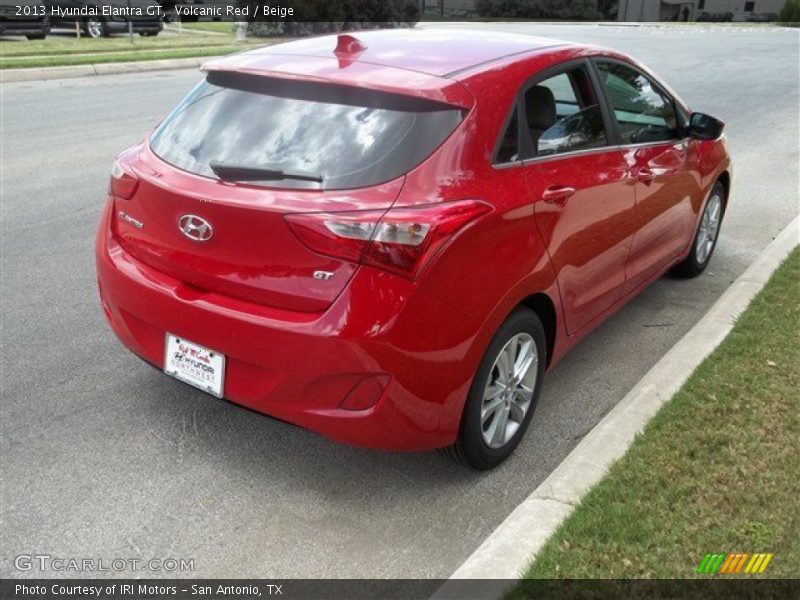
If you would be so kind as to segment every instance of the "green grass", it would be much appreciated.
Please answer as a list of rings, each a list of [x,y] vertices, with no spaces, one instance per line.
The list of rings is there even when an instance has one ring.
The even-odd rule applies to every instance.
[[[51,56],[10,58],[0,57],[0,69],[59,66],[140,61],[160,59],[197,57],[223,55],[249,47],[244,45],[219,45],[221,46],[180,48],[160,50],[144,50],[124,52],[107,52],[87,54],[70,54]]]
[[[197,21],[199,22],[187,23],[182,23],[181,28],[198,31],[207,31],[233,34],[234,30],[234,23],[230,22],[216,21]],[[168,26],[172,29],[177,29],[177,22]]]
[[[271,43],[275,40],[264,38],[251,39],[245,44],[236,44],[233,35],[229,36],[191,33],[179,35],[170,32],[154,37],[135,36],[133,45],[127,36],[120,36],[98,39],[52,36],[40,41],[0,40],[0,68],[4,69],[123,62],[173,58],[201,57],[225,54],[250,47]],[[232,25],[229,23],[212,23],[216,25]]]
[[[233,35],[229,38],[216,35],[175,35],[163,33],[155,37],[144,37],[135,35],[133,45],[127,36],[116,36],[107,38],[93,39],[85,37],[80,38],[59,36],[51,36],[44,40],[29,41],[20,39],[19,41],[4,40],[0,41],[0,57],[4,58],[39,56],[58,56],[70,54],[78,54],[112,52],[139,52],[149,50],[179,49],[216,46],[233,45]]]
[[[526,573],[524,578],[737,578],[743,575],[695,575],[696,569],[706,552],[770,552],[775,554],[765,574],[745,577],[800,578],[800,359],[800,248],[795,250],[737,322],[729,337],[702,363],[675,397],[661,410],[616,464],[551,538]],[[508,597],[521,599],[541,590],[540,583],[523,581]]]

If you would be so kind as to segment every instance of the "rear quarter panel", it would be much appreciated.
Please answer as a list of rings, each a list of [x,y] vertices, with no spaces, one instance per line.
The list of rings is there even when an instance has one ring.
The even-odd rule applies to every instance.
[[[462,366],[471,372],[475,371],[496,330],[514,309],[530,295],[545,293],[554,304],[556,315],[556,344],[549,364],[554,364],[562,352],[558,342],[565,337],[553,268],[535,224],[533,205],[530,201],[524,170],[517,165],[493,166],[492,157],[496,144],[506,127],[506,122],[520,86],[535,73],[555,63],[583,55],[581,50],[571,48],[554,54],[540,55],[500,64],[462,81],[476,101],[463,123],[434,156],[409,174],[395,206],[403,206],[464,199],[478,199],[491,204],[493,211],[466,227],[438,255],[418,278],[418,285],[451,305],[454,320],[466,315],[477,325],[471,340],[462,349]],[[453,406],[442,412],[446,418],[454,421],[441,423],[444,428],[457,427],[462,407]]]

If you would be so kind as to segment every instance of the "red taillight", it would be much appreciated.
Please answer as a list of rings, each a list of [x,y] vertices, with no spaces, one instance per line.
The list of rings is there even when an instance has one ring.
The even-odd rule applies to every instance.
[[[133,195],[138,185],[138,179],[129,167],[124,166],[120,159],[117,159],[113,166],[109,184],[109,194],[113,196],[125,199],[130,199]]]
[[[413,279],[455,233],[477,217],[490,211],[491,206],[473,199],[411,208],[396,208],[388,210],[327,213],[314,213],[287,215],[286,219],[299,238],[312,250],[318,253],[382,268]]]

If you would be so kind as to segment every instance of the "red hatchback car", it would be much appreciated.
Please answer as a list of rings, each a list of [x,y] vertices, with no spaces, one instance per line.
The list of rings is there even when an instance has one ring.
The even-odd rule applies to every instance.
[[[116,335],[137,355],[175,377],[218,396],[339,441],[367,447],[402,450],[445,448],[449,455],[477,469],[491,469],[514,451],[531,419],[545,373],[582,337],[669,268],[691,277],[702,272],[711,257],[730,191],[731,170],[719,120],[689,110],[673,91],[632,58],[607,49],[531,37],[479,32],[394,30],[312,38],[241,53],[206,64],[206,77],[143,142],[122,153],[115,164],[97,238],[96,252],[101,304]]]

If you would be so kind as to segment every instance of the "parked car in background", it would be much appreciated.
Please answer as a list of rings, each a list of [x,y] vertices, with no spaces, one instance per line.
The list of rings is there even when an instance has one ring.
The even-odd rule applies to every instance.
[[[103,6],[112,9],[125,9],[129,7],[140,9],[142,14],[131,19],[134,32],[144,36],[155,36],[163,29],[163,11],[160,4],[155,0],[43,0],[50,10],[50,19],[52,28],[63,27],[75,28],[76,20],[86,36],[94,38],[105,37],[113,33],[123,33],[128,31],[128,19],[123,16],[111,15],[104,15]],[[74,16],[75,11],[90,13]]]
[[[169,375],[212,394],[347,443],[394,450],[446,449],[445,453],[476,469],[491,469],[510,455],[528,428],[546,374],[570,348],[668,269],[690,278],[702,273],[711,260],[729,197],[731,165],[718,119],[691,110],[673,91],[636,60],[612,50],[542,38],[479,31],[403,30],[310,38],[233,55],[206,64],[207,76],[145,140],[122,153],[114,165],[97,236],[96,255],[100,302],[113,331],[128,348]]]
[[[45,5],[41,0],[16,0],[12,2],[5,0],[0,3],[0,35],[15,36],[25,36],[28,40],[44,39],[50,31],[50,22]]]

